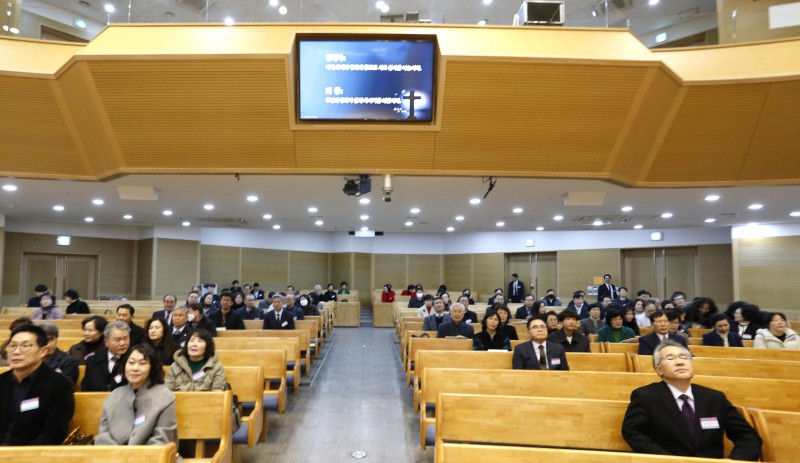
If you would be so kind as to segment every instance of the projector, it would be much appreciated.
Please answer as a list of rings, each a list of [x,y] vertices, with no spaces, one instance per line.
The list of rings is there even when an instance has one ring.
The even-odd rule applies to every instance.
[[[357,180],[351,179],[347,179],[345,184],[343,188],[344,193],[349,196],[354,196],[358,195],[360,187]]]
[[[361,174],[358,179],[345,179],[346,182],[343,188],[344,193],[349,196],[359,196],[367,194],[371,191],[371,179],[369,174]]]

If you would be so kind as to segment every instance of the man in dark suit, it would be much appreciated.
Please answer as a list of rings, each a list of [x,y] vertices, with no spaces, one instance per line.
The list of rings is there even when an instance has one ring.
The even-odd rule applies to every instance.
[[[163,299],[163,310],[153,312],[152,318],[162,318],[166,320],[168,325],[172,323],[172,312],[176,305],[177,297],[173,294],[166,294]]]
[[[466,323],[480,323],[477,313],[469,309],[469,297],[463,294],[458,298],[458,302],[465,307],[465,314],[464,319]]]
[[[512,358],[512,365],[514,369],[538,370],[569,370],[565,350],[561,345],[551,342],[547,342],[548,331],[545,321],[540,318],[534,317],[528,321],[527,327],[531,338],[531,342],[524,342],[516,346]]]
[[[729,347],[743,347],[743,343],[739,334],[730,330],[730,323],[727,317],[724,313],[716,313],[710,318],[710,322],[713,324],[714,330],[703,335],[702,338],[702,345],[710,346]]]
[[[237,312],[232,310],[233,300],[233,295],[230,293],[224,293],[221,297],[220,303],[221,307],[219,311],[216,311],[207,317],[214,323],[218,330],[221,328],[225,330],[245,330],[245,325],[242,316]]]
[[[687,348],[687,343],[685,337],[675,334],[669,334],[670,323],[666,312],[658,310],[651,316],[652,324],[654,329],[653,333],[639,337],[638,355],[652,355],[658,345],[667,339],[673,340]]]
[[[252,292],[251,292],[257,301],[258,300],[264,299],[265,296],[263,291],[260,289],[260,285],[258,282],[254,283],[253,282]]]
[[[108,324],[104,330],[104,348],[99,348],[93,356],[89,357],[86,361],[85,375],[81,383],[81,392],[95,392],[110,391],[127,383],[124,373],[124,361],[130,347],[130,327],[125,323],[117,321]]]
[[[192,324],[188,323],[188,318],[187,309],[183,307],[179,307],[172,310],[172,322],[171,329],[172,327],[173,345],[176,349],[183,346],[190,338],[193,328]]]
[[[738,412],[722,392],[691,383],[693,372],[691,354],[686,347],[669,340],[657,347],[653,358],[656,371],[663,381],[638,388],[632,392],[630,402],[622,424],[622,436],[634,451],[641,453],[725,459],[723,440],[725,434],[735,445],[728,458],[734,460],[757,461],[761,452],[762,441],[756,432]]]
[[[522,302],[525,294],[525,290],[524,285],[518,278],[518,274],[512,273],[512,279],[508,285],[508,292],[509,302],[514,303],[518,303]]]
[[[558,315],[562,328],[550,334],[547,340],[552,343],[561,345],[566,352],[590,352],[590,341],[588,337],[578,332],[578,315],[570,309],[566,309],[561,312]]]
[[[74,414],[75,405],[73,391],[73,385],[69,379],[46,366],[43,362],[48,337],[41,328],[30,324],[25,324],[14,329],[6,348],[11,369],[0,375],[0,446],[43,445],[59,445],[67,435],[69,422]]]
[[[535,301],[533,295],[528,294],[524,300],[524,305],[518,308],[514,318],[524,320],[533,315],[539,315],[534,312],[533,306]]]
[[[439,325],[437,336],[439,338],[443,338],[455,336],[460,336],[472,339],[474,336],[474,328],[469,324],[464,321],[465,311],[465,307],[460,303],[456,303],[451,306],[450,313],[450,321],[444,322]]]
[[[135,324],[132,319],[135,312],[135,309],[129,304],[122,304],[116,308],[116,320],[128,324],[130,331],[130,343],[132,347],[145,341],[145,329]]]
[[[612,301],[618,297],[617,289],[616,286],[611,283],[612,279],[611,274],[604,274],[604,283],[598,286],[598,302],[600,302],[604,296],[609,296]]]
[[[70,379],[73,384],[76,384],[79,374],[79,367],[78,362],[75,358],[58,348],[59,328],[53,323],[49,322],[45,322],[38,325],[46,332],[48,343],[45,347],[45,355],[42,360],[49,367],[56,372],[61,374]]]
[[[272,302],[273,310],[268,311],[264,315],[263,329],[267,330],[272,329],[283,329],[292,330],[295,328],[294,317],[290,310],[284,309],[284,298],[279,294],[275,294],[272,298]]]

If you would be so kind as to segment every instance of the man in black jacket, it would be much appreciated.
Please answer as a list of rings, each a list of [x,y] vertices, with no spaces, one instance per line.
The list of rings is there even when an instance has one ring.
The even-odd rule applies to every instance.
[[[105,347],[97,349],[94,355],[86,361],[85,375],[81,383],[81,392],[95,392],[110,391],[127,383],[124,373],[124,362],[130,347],[130,327],[125,323],[117,321],[108,324],[104,330],[104,341]]]
[[[67,353],[58,348],[59,329],[56,325],[50,322],[43,322],[40,326],[45,332],[48,339],[48,343],[45,348],[45,355],[43,358],[43,362],[54,371],[61,374],[70,379],[73,384],[76,384],[79,374],[78,361]]]
[[[59,445],[66,437],[69,423],[74,413],[75,406],[72,383],[64,376],[53,371],[43,363],[47,341],[47,336],[41,328],[33,325],[22,325],[15,329],[6,348],[11,369],[0,375],[0,446],[39,445]]]
[[[566,352],[590,352],[590,341],[588,337],[578,332],[578,314],[569,308],[559,313],[558,317],[561,324],[562,328],[549,335],[548,340],[553,343],[561,345]]]
[[[116,308],[116,320],[128,324],[130,331],[130,345],[134,346],[140,343],[144,342],[146,334],[144,329],[133,322],[133,317],[135,313],[134,307],[127,303],[121,305]]]

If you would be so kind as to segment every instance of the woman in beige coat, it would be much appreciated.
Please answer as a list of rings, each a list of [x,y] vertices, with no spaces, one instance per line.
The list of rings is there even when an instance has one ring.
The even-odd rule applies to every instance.
[[[166,379],[166,384],[168,388],[174,391],[221,391],[225,389],[225,372],[215,353],[213,338],[209,332],[201,329],[192,332],[188,341],[174,356],[174,363],[170,366]]]

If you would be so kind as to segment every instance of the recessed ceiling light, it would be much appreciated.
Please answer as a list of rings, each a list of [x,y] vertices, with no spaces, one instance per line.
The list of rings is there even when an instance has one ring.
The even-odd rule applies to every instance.
[[[318,220],[314,222],[316,226],[320,226],[324,225],[324,221],[320,220]]]
[[[515,214],[521,214],[523,212],[523,208],[519,207],[517,207],[511,210]]]
[[[499,222],[496,222],[496,226],[499,227],[503,227],[505,226],[505,222],[501,221],[497,221]]]
[[[659,2],[659,0],[649,0],[648,3],[650,6],[654,6],[658,4]]]
[[[10,184],[5,184],[7,185],[3,185],[2,189],[9,192],[17,191],[17,186]]]
[[[486,19],[482,19],[477,22],[478,27],[479,26],[484,26],[486,25],[488,21]]]
[[[800,211],[794,211],[789,214],[789,215],[793,217],[800,217]]]
[[[359,201],[360,204],[365,205],[370,204],[371,200],[368,198],[360,198]]]
[[[538,226],[537,228],[536,226],[536,231],[543,231],[544,229],[544,227],[542,226]]]
[[[269,0],[269,5],[272,7],[277,7],[279,3],[279,0]]]
[[[638,230],[643,228],[643,226],[639,224],[633,226],[634,229]]]
[[[128,220],[132,220],[133,216],[131,214],[127,214],[123,216],[123,219]]]
[[[272,219],[272,215],[270,214],[265,214],[261,217],[263,217],[263,219],[268,220]]]
[[[281,225],[277,224],[276,224],[271,227],[275,230],[277,230],[281,229]]]
[[[462,215],[459,215],[455,217],[455,220],[458,221],[462,221],[466,218]]]
[[[107,3],[104,6],[104,10],[108,13],[110,14],[115,12],[115,8],[114,5]]]
[[[622,212],[629,212],[633,210],[633,207],[631,206],[623,206],[621,209]]]
[[[369,227],[364,226],[363,228],[362,226],[360,230],[363,232],[365,232],[369,230]]]
[[[95,205],[99,206],[104,204],[104,200],[97,198],[98,199],[93,199],[92,202]]]
[[[483,0],[483,2],[481,2],[485,5],[489,5],[492,4],[492,0]]]
[[[755,227],[759,225],[758,224],[757,222],[750,222],[752,223],[748,223],[747,226],[751,227]]]
[[[661,218],[667,219],[673,217],[673,214],[670,212],[666,212],[661,214]]]
[[[750,204],[752,205],[748,206],[748,209],[753,210],[759,210],[763,208],[763,205],[761,204],[756,203],[754,204]]]
[[[227,17],[224,19],[224,23],[226,26],[230,26],[234,25],[235,22],[233,18],[231,17]]]
[[[181,226],[188,227],[192,224],[188,221],[183,221]]]
[[[307,209],[309,213],[314,213],[318,212],[318,208],[312,206]]]
[[[53,208],[53,210],[59,212],[64,211],[65,207],[62,205],[54,205]]]
[[[173,213],[173,211],[171,210],[165,210],[161,213],[166,216],[171,216]]]
[[[418,208],[414,207],[416,208],[411,208],[410,211],[411,214],[419,214],[420,212],[420,208]]]
[[[279,9],[279,13],[282,15],[286,15],[288,12],[288,10],[286,6],[281,6]]]
[[[210,204],[205,204],[203,207],[204,209],[209,211],[214,209],[214,205],[209,203]]]
[[[703,222],[708,223],[712,223],[716,222],[716,219],[714,218],[708,218]]]
[[[259,198],[255,195],[250,195],[246,197],[246,200],[249,202],[257,202]]]
[[[452,232],[456,229],[452,226],[448,226],[446,229],[447,232]]]
[[[705,201],[711,202],[718,201],[720,198],[720,196],[716,194],[710,194],[705,197]]]
[[[94,221],[93,217],[87,217],[83,220],[86,222],[89,222],[90,223]]]
[[[411,221],[407,221],[403,224],[407,227],[409,227],[413,226],[413,222]]]
[[[365,215],[361,215],[360,218],[363,221],[369,220],[369,215],[363,214]]]
[[[603,221],[598,219],[599,220],[595,220],[592,224],[595,226],[601,226],[603,225]]]
[[[559,221],[563,220],[564,217],[561,215],[557,215],[553,217],[554,222],[555,221]]]
[[[481,199],[479,198],[471,198],[469,201],[469,203],[473,205],[477,205],[481,203]]]

